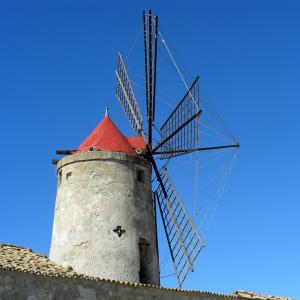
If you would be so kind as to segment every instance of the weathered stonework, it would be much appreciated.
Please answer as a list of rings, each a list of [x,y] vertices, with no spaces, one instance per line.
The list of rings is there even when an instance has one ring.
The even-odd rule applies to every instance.
[[[57,165],[58,182],[55,212],[50,255],[50,259],[63,266],[71,266],[77,272],[97,277],[134,282],[143,282],[155,284],[159,284],[159,272],[155,221],[152,201],[151,180],[151,168],[149,162],[141,158],[115,152],[90,151],[68,156],[59,161]]]
[[[114,300],[156,300],[160,299],[171,300],[221,300],[232,299],[241,300],[242,298],[235,296],[220,295],[206,292],[183,291],[147,286],[122,283],[102,280],[96,281],[87,280],[79,278],[69,278],[41,276],[19,272],[7,271],[0,270],[0,299],[11,300],[27,299],[34,300]]]
[[[89,300],[118,300],[131,300],[135,299],[142,300],[160,299],[183,300],[224,300],[228,299],[237,300],[292,300],[292,298],[258,294],[245,291],[237,291],[231,295],[227,295],[201,291],[192,291],[166,288],[153,285],[145,285],[137,283],[122,282],[114,280],[104,279],[89,276],[77,273],[69,267],[65,268],[55,263],[42,254],[34,253],[31,249],[5,244],[0,244],[0,299],[11,300],[25,299],[30,300],[56,300],[63,299],[78,300],[82,299]]]

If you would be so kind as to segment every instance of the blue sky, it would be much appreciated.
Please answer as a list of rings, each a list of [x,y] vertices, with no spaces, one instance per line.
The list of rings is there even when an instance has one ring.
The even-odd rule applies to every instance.
[[[109,5],[96,1],[2,1],[0,5],[0,69],[1,187],[0,241],[8,243],[27,246],[38,252],[49,253],[56,188],[55,167],[50,164],[56,149],[77,147],[102,118],[105,104],[110,107],[111,117],[125,133],[130,134],[130,129],[123,117],[114,94],[115,79],[114,72],[118,50],[127,53],[140,27],[142,10],[150,8],[159,15],[162,29],[191,73],[200,74],[201,86],[242,145],[226,189],[207,237],[207,246],[199,260],[196,273],[191,276],[185,288],[230,293],[240,288],[265,293],[300,297],[300,274],[299,165],[300,56],[300,5],[295,1],[133,1],[110,1]],[[183,88],[168,79],[169,69],[159,70],[159,79],[166,81],[158,89],[166,88],[172,96],[180,98]],[[168,107],[161,105],[160,110],[165,114]]]

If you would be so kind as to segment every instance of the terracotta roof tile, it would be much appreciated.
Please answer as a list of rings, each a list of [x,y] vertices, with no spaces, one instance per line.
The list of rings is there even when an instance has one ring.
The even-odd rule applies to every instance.
[[[45,275],[61,275],[70,276],[78,273],[73,271],[71,267],[65,268],[56,264],[50,260],[44,255],[40,253],[33,253],[31,249],[4,244],[0,244],[0,269],[22,271],[28,271],[36,274],[39,273]]]
[[[238,291],[231,295],[228,295],[204,291],[186,290],[182,290],[178,289],[161,287],[148,284],[133,283],[121,281],[97,278],[77,273],[70,267],[65,268],[53,262],[44,255],[40,253],[33,253],[31,249],[7,244],[0,244],[0,270],[17,271],[41,276],[58,277],[80,278],[92,281],[97,281],[110,282],[114,284],[124,285],[132,287],[147,287],[157,289],[173,291],[185,294],[199,294],[211,296],[218,296],[224,298],[236,299],[275,300],[292,300],[292,298],[283,297],[269,296],[243,291]]]
[[[122,152],[131,155],[135,156],[137,155],[134,149],[125,136],[124,136],[110,119],[107,115],[104,118],[90,134],[83,142],[79,147],[76,152],[77,153],[89,151],[91,149],[95,149],[103,151],[109,151]]]
[[[238,290],[234,293],[237,295],[245,299],[262,300],[292,300],[292,298],[288,297],[276,296],[261,294],[248,291],[240,290]]]
[[[5,244],[0,244],[0,270],[15,271],[34,274],[40,276],[58,277],[81,278],[87,280],[109,282],[116,284],[139,288],[140,287],[147,287],[157,289],[175,291],[187,294],[196,293],[219,296],[230,298],[238,299],[237,295],[225,295],[211,292],[197,291],[181,290],[172,288],[168,288],[147,284],[134,283],[114,280],[98,278],[76,273],[71,267],[65,268],[53,262],[44,255],[33,253],[31,249]]]
[[[147,148],[146,147],[145,141],[143,137],[126,137],[129,143],[136,151],[139,151]]]

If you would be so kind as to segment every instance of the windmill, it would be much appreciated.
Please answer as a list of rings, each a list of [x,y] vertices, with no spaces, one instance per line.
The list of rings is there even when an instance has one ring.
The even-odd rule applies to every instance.
[[[176,63],[174,64],[183,80],[186,90],[185,94],[167,118],[160,128],[160,141],[153,145],[153,131],[155,119],[155,113],[157,62],[157,49],[159,37],[164,44],[163,36],[158,29],[158,17],[149,12],[143,12],[143,26],[145,70],[146,112],[147,119],[144,126],[142,114],[135,96],[121,53],[119,53],[117,68],[115,72],[117,80],[116,95],[123,110],[136,136],[141,137],[145,140],[146,148],[138,154],[151,162],[158,187],[153,192],[154,206],[160,213],[170,253],[179,287],[181,288],[189,272],[194,272],[194,264],[204,246],[204,242],[201,236],[188,213],[171,180],[166,165],[159,169],[155,158],[168,161],[177,156],[181,156],[194,152],[239,147],[239,143],[205,147],[199,147],[199,123],[202,112],[200,105],[199,82],[198,75],[189,87],[185,82]],[[172,55],[167,47],[167,49],[173,61]]]

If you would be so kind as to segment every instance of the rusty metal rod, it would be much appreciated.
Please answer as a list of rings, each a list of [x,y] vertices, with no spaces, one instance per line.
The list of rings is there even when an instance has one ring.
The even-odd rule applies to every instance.
[[[227,148],[239,148],[240,146],[240,144],[238,142],[237,144],[227,145],[217,146],[198,148],[181,150],[177,150],[173,151],[172,150],[168,151],[162,151],[157,152],[155,151],[151,153],[155,155],[172,154],[176,154],[176,153],[180,154],[184,154],[198,151],[202,151],[215,150]]]
[[[68,155],[72,154],[77,150],[56,150],[56,154],[63,155]]]
[[[152,149],[152,153],[153,153],[168,141],[177,133],[189,123],[201,114],[201,110],[198,110],[197,112],[186,121],[180,126],[172,133],[157,145]]]

